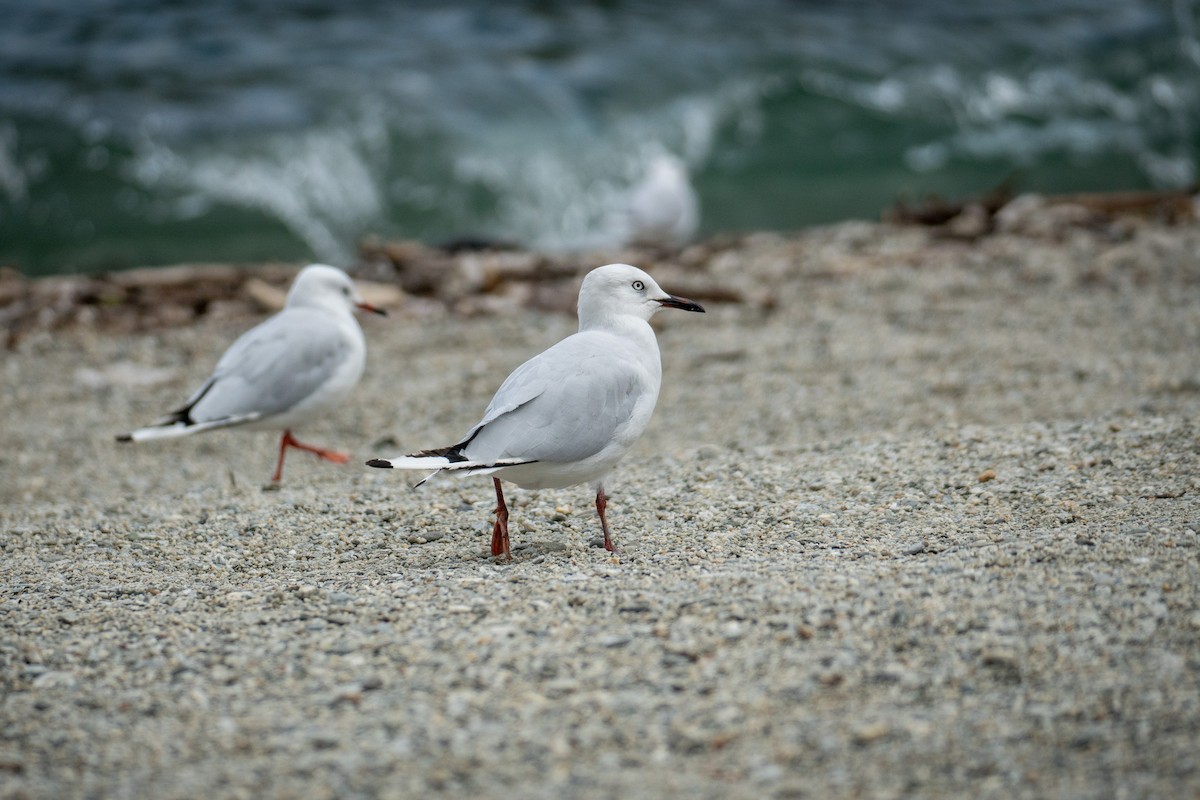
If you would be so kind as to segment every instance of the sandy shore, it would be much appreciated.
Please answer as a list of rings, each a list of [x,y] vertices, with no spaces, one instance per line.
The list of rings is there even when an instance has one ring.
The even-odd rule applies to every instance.
[[[1017,230],[957,242],[922,229],[851,223],[788,238],[762,235],[678,264],[647,264],[669,291],[707,290],[709,315],[659,315],[665,386],[649,433],[611,479],[610,521],[623,554],[614,558],[595,546],[599,533],[586,489],[512,493],[514,564],[486,558],[493,498],[485,478],[409,489],[406,475],[353,466],[372,456],[449,443],[472,423],[509,369],[574,329],[571,316],[525,302],[476,304],[468,315],[412,297],[389,320],[363,320],[370,349],[367,376],[350,404],[305,437],[353,450],[356,462],[340,468],[292,454],[282,490],[264,491],[276,444],[272,434],[225,432],[155,446],[118,447],[112,435],[149,420],[184,396],[254,316],[210,313],[187,324],[119,334],[76,324],[53,330],[30,325],[0,362],[0,565],[0,796],[7,798],[384,797],[1197,797],[1200,780],[1200,228],[1138,224]]]

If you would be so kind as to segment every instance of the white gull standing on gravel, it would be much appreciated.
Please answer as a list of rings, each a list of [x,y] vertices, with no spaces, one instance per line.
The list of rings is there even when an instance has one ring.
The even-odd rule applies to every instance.
[[[593,484],[606,550],[614,551],[605,514],[607,500],[602,481],[645,430],[654,409],[661,384],[661,362],[656,336],[648,321],[662,307],[704,312],[700,304],[664,292],[648,273],[627,264],[612,264],[592,270],[583,280],[578,301],[579,331],[521,365],[501,385],[478,423],[457,444],[390,459],[374,459],[366,463],[374,467],[443,471],[492,475],[498,503],[491,547],[492,555],[511,559],[507,511],[500,478],[525,488],[561,488],[583,483]]]
[[[291,429],[342,402],[361,378],[365,362],[365,339],[353,314],[355,307],[385,316],[386,312],[363,301],[346,272],[329,265],[308,265],[296,276],[282,311],[240,336],[220,359],[213,373],[183,406],[149,426],[117,437],[118,441],[141,441],[184,436],[208,430],[236,426],[252,429],[283,430],[273,483],[281,481],[285,454],[288,447],[302,449],[335,463],[347,463],[349,455],[301,443],[294,438]]]

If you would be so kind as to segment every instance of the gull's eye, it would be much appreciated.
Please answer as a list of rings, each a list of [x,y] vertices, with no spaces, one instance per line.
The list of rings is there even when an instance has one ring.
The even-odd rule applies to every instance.
[[[640,280],[636,280],[632,283],[632,287],[634,290],[639,292],[644,291],[645,287],[644,283]]]
[[[342,289],[342,294],[347,297],[349,297],[351,293],[350,288],[348,287],[343,286]]]

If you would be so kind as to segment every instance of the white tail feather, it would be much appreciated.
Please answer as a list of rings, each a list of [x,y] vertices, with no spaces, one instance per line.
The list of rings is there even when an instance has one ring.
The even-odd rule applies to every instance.
[[[453,461],[443,456],[404,455],[388,459],[373,459],[365,463],[370,467],[421,470],[433,470],[430,474],[413,486],[418,487],[442,471],[459,472],[475,475],[487,475],[505,467],[531,463],[525,459],[503,459],[491,462]]]
[[[214,429],[228,427],[252,421],[260,416],[256,413],[190,424],[183,421],[174,421],[139,429],[117,437],[118,441],[128,441],[139,442],[158,439],[176,438]]]
[[[427,456],[406,455],[385,459],[374,459],[368,464],[382,468],[409,469],[429,469],[438,470],[452,468],[454,463],[442,456]],[[456,462],[460,464],[465,464],[470,462]]]
[[[491,462],[453,461],[442,456],[423,456],[409,455],[395,457],[387,459],[373,459],[367,464],[374,467],[387,468],[425,470],[467,471],[472,472],[486,470],[490,471],[504,467],[532,463],[527,459],[502,459]]]

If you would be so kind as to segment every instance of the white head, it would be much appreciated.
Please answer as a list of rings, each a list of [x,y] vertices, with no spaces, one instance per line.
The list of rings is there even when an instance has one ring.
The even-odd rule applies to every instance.
[[[299,307],[322,309],[338,313],[351,313],[356,308],[386,316],[385,311],[363,301],[349,276],[344,271],[331,266],[314,264],[306,267],[298,274],[287,296],[286,306],[290,308]]]
[[[703,313],[704,309],[699,304],[687,299],[669,294],[660,288],[651,276],[639,268],[625,264],[610,264],[592,270],[584,277],[579,294],[578,311],[581,330],[591,327],[610,325],[612,320],[624,316],[631,316],[647,322],[658,310],[667,307]]]

